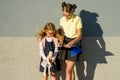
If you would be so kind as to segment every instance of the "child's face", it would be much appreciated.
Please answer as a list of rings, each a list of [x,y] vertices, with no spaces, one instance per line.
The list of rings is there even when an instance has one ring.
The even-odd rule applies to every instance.
[[[72,14],[67,12],[66,13],[66,8],[64,6],[64,11],[62,12],[63,16],[65,16],[66,19],[70,19],[72,16]]]
[[[67,12],[63,12],[63,17],[64,15],[66,19],[70,19],[71,18],[71,14]]]
[[[53,30],[46,30],[47,37],[53,37],[55,33],[55,31]]]

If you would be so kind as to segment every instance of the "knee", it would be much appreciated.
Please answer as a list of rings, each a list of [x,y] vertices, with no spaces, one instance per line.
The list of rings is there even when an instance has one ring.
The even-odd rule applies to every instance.
[[[46,73],[46,75],[44,77],[48,78],[49,74]]]
[[[72,73],[72,69],[68,68],[66,68],[66,73]]]
[[[51,76],[56,77],[56,73],[53,73],[52,71]]]

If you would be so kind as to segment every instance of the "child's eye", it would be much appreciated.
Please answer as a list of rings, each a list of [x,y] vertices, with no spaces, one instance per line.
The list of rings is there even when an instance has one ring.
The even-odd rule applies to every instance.
[[[50,33],[48,30],[48,34],[52,35],[56,33],[52,31]]]

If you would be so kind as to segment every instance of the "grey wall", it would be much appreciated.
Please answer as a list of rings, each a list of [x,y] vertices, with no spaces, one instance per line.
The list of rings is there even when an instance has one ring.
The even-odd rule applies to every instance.
[[[61,14],[61,4],[63,0],[4,0],[0,0],[0,80],[40,80],[43,74],[39,72],[39,47],[35,37],[33,37],[36,30],[36,29],[40,28],[45,25],[46,22],[53,22],[56,26],[57,28],[61,27],[59,25],[59,20],[62,15]],[[119,30],[120,22],[119,23],[120,15],[119,17],[120,12],[119,7],[120,9],[120,0],[64,0],[64,1],[72,3],[75,3],[78,7],[75,13],[81,16],[83,23],[83,35],[86,36],[82,39],[83,55],[84,61],[82,62],[78,62],[75,67],[74,69],[76,70],[77,75],[75,75],[76,79],[77,80],[83,79],[90,80],[120,80],[119,73],[120,75],[120,68],[119,70],[120,62],[120,41],[120,34]],[[64,80],[65,76],[65,66],[63,63],[62,70],[57,74],[58,78],[60,75],[60,79],[56,78],[59,80]]]
[[[120,37],[113,37],[109,36],[111,37],[104,37],[104,41],[102,37],[85,37],[83,40],[83,55],[84,61],[77,62],[76,66],[74,67],[76,80],[120,80],[120,45],[119,40],[120,42]],[[0,80],[42,80],[41,78],[43,77],[43,73],[39,72],[39,68],[40,58],[38,42],[35,37],[0,37]],[[60,70],[57,74],[57,80],[65,80],[65,66],[64,61],[61,61],[61,72]],[[99,46],[98,42],[99,40],[100,44]],[[48,79],[51,80],[51,78]]]
[[[21,37],[28,36],[34,36],[34,34],[35,30],[43,26],[47,22],[52,22],[57,26],[55,27],[59,28],[59,20],[61,16],[61,4],[63,0],[0,0],[0,37],[18,37],[23,36]],[[83,21],[83,32],[84,36],[103,36],[101,35],[108,36],[119,36],[120,34],[119,30],[120,30],[119,25],[120,27],[120,21],[119,23],[120,15],[119,17],[120,12],[119,7],[120,9],[120,1],[118,0],[64,0],[64,1],[72,3],[75,3],[78,7],[75,13],[78,15],[80,14]]]

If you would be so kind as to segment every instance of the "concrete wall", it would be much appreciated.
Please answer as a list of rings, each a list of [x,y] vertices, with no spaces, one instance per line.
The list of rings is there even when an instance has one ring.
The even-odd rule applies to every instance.
[[[10,0],[0,0],[0,80],[41,80],[42,75],[43,74],[39,72],[39,65],[40,59],[38,42],[37,42],[35,37],[33,37],[35,33],[36,29],[41,28],[47,22],[52,22],[57,26],[55,27],[59,28],[59,20],[61,16],[61,4],[63,0]],[[84,60],[77,63],[74,69],[75,69],[76,73],[76,80],[119,80],[120,78],[119,76],[120,72],[119,65],[120,67],[120,54],[119,56],[120,48],[120,42],[119,44],[120,38],[120,31],[119,33],[120,27],[119,29],[120,24],[119,20],[120,18],[119,13],[120,15],[119,6],[120,8],[119,0],[104,0],[100,1],[96,0],[64,0],[64,1],[72,3],[75,3],[78,7],[75,13],[81,16],[83,24],[83,40],[82,38],[83,56]],[[65,80],[65,64],[66,63],[62,62],[62,69],[61,71],[57,73],[58,80]]]
[[[76,73],[76,80],[119,80],[120,78],[119,76],[120,72],[119,65],[120,67],[120,53],[119,55],[120,50],[119,45],[120,47],[120,43],[118,43],[120,39],[120,37],[106,37],[102,38],[98,37],[84,37],[82,42],[83,44],[83,55],[84,61],[81,61],[77,63],[74,69],[75,69]],[[1,37],[0,40],[0,80],[41,80],[43,74],[39,72],[39,61],[40,63],[39,50],[38,43],[34,37],[13,37],[15,38],[7,37]],[[56,79],[59,80],[65,80],[65,64],[66,63],[62,62],[62,70],[57,73],[58,78]],[[100,41],[101,45],[99,43]]]
[[[13,37],[19,36],[23,37],[24,36],[33,36],[36,29],[41,27],[45,25],[47,21],[48,22],[53,22],[56,26],[57,28],[60,27],[59,24],[59,20],[62,15],[61,12],[61,4],[63,0],[24,0],[0,0],[0,36],[4,37],[7,36],[5,37],[15,36]],[[108,36],[118,36],[120,35],[119,31],[120,27],[119,29],[120,22],[119,24],[120,15],[119,17],[120,12],[119,7],[120,7],[119,0],[80,0],[64,0],[64,1],[72,3],[74,3],[78,6],[76,10],[75,14],[79,15],[80,14],[83,19],[83,23],[88,23],[84,25],[88,27],[85,27],[84,30],[84,34],[86,35],[90,34],[91,29],[92,31],[92,32],[96,31],[97,27],[100,27],[103,31],[103,35]],[[85,29],[89,27],[90,31],[88,31],[88,29]],[[87,31],[89,32],[86,32]]]

